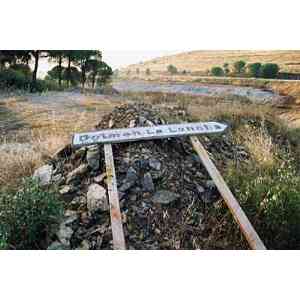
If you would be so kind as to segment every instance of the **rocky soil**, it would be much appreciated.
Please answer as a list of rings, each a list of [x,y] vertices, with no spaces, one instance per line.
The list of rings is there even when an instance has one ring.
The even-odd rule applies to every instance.
[[[209,211],[211,207],[219,205],[221,200],[215,185],[192,148],[188,138],[171,138],[160,140],[114,144],[113,148],[120,203],[127,248],[134,249],[203,249],[213,227],[211,223]],[[35,171],[34,176],[40,179],[42,186],[51,184],[58,188],[61,198],[65,205],[65,216],[48,249],[112,249],[112,235],[111,230],[104,158],[103,145],[98,145],[76,148],[69,145],[55,155],[56,156],[46,165]],[[168,123],[172,115],[172,122],[184,120],[188,122],[189,118],[184,112],[174,108],[154,108],[146,104],[126,105],[115,108],[112,113],[105,116],[96,127],[97,129],[142,126],[149,126]],[[235,144],[229,131],[221,136],[202,136],[201,140],[219,168],[223,168],[230,160],[244,160],[248,155],[244,148]],[[223,248],[219,245],[215,248]]]

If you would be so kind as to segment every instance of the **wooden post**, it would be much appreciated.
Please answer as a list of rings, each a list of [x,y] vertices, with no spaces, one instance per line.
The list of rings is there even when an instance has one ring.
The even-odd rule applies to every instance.
[[[105,162],[106,166],[107,178],[107,182],[109,198],[110,208],[111,224],[113,239],[113,246],[115,250],[125,250],[126,248],[124,234],[122,224],[122,218],[120,210],[119,199],[118,194],[116,177],[113,157],[112,148],[111,144],[104,144]]]
[[[237,222],[242,232],[247,240],[249,244],[252,249],[261,250],[265,250],[266,248],[255,230],[237,201],[214,164],[209,157],[205,149],[196,136],[191,136],[190,139],[193,146],[198,155],[206,169],[216,185],[220,193],[224,199],[232,214],[234,218]]]

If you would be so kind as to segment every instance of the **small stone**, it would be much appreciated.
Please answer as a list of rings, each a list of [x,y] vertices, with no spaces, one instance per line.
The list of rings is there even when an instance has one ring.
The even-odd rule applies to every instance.
[[[201,194],[205,192],[205,190],[201,185],[197,185],[196,188],[198,193]]]
[[[70,249],[69,246],[63,244],[57,241],[56,241],[52,243],[48,246],[47,250],[68,250]]]
[[[149,165],[149,163],[147,159],[140,159],[135,161],[134,162],[134,167],[138,170],[147,170],[147,169]],[[143,149],[145,152],[148,150],[144,150],[143,148],[142,151],[143,153]]]
[[[213,180],[207,180],[206,183],[207,188],[213,189],[217,187],[216,186]]]
[[[219,196],[219,193],[217,188],[215,184],[212,180],[208,180],[207,182],[206,180],[206,186],[207,188],[205,192],[201,197],[203,201],[203,202],[208,203],[212,203],[218,200]]]
[[[145,172],[142,182],[143,190],[146,192],[153,192],[155,188],[154,187],[154,186],[151,174],[148,171],[146,174]]]
[[[65,217],[77,216],[77,212],[76,211],[67,209],[64,214]]]
[[[197,154],[192,154],[191,156],[192,160],[196,163],[201,163],[201,160]]]
[[[131,120],[129,124],[129,128],[131,128],[135,127],[135,120],[133,120],[135,119]]]
[[[53,167],[50,165],[45,165],[35,170],[35,171],[33,175],[33,179],[34,178],[38,180],[40,185],[43,186],[49,185],[51,183],[51,179],[53,170]]]
[[[58,238],[60,242],[64,245],[69,246],[70,244],[70,240],[73,233],[73,231],[71,227],[66,226],[65,222],[64,222],[60,224],[60,227],[56,235],[57,235]]]
[[[88,240],[83,240],[78,248],[75,249],[77,250],[89,250],[90,246]]]
[[[161,162],[156,159],[150,158],[149,161],[149,166],[153,169],[157,171],[159,171],[161,168]]]
[[[137,199],[137,195],[135,194],[131,194],[129,197],[130,201],[136,201]]]
[[[108,125],[109,128],[112,128],[114,125],[114,121],[111,119],[110,118]]]
[[[60,194],[62,195],[67,194],[72,192],[72,188],[74,188],[69,185],[66,185],[62,187],[59,191]]]
[[[72,171],[67,175],[66,183],[68,184],[69,183],[76,178],[81,176],[85,174],[88,170],[88,166],[85,164],[81,164],[81,165]]]
[[[145,125],[151,126],[151,127],[155,125],[152,121],[148,120],[147,119],[145,123],[147,124]]]
[[[61,184],[63,180],[62,174],[58,174],[54,176],[52,176],[52,182],[57,184]]]
[[[103,173],[99,175],[95,177],[94,176],[94,181],[97,183],[101,183],[104,179],[106,177],[106,173]]]
[[[86,147],[83,147],[79,148],[79,149],[75,151],[74,155],[74,159],[77,160],[82,159],[85,155],[86,151]]]
[[[123,183],[119,189],[119,191],[124,192],[131,188],[131,187],[135,185],[135,184],[138,179],[137,173],[133,167],[131,167],[127,170],[125,181],[124,179]]]
[[[178,199],[180,196],[177,194],[167,190],[159,190],[161,191],[157,191],[150,199],[153,203],[168,204]]]
[[[146,123],[147,119],[142,116],[140,116],[139,119],[139,123],[140,125],[144,125]]]
[[[77,196],[73,198],[69,205],[70,208],[74,209],[78,209],[83,206],[86,205],[86,201],[87,202],[85,197],[83,196]]]
[[[106,194],[106,190],[101,186],[97,184],[91,184],[88,189],[87,196],[87,205],[88,211],[92,213],[96,210],[101,209],[99,210],[105,211],[109,210],[109,206],[108,201]]]
[[[122,200],[126,194],[126,193],[118,191],[118,194],[119,200]]]
[[[98,146],[90,146],[92,147],[88,147],[88,149],[86,157],[88,164],[93,170],[98,170],[100,165],[100,151]]]

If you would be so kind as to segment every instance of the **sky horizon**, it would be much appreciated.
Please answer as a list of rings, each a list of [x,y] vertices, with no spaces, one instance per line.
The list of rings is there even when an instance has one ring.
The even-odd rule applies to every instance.
[[[144,51],[130,50],[124,51],[116,50],[108,51],[103,51],[102,53],[103,57],[103,61],[104,61],[110,65],[113,69],[117,69],[128,66],[129,65],[138,63],[164,56],[175,54],[183,52],[183,50],[148,50]]]

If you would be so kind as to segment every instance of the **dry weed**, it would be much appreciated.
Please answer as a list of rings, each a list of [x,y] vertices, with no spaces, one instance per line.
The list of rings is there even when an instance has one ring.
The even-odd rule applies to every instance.
[[[261,127],[257,128],[252,128],[246,125],[240,128],[236,133],[236,139],[241,143],[245,145],[249,152],[252,158],[261,168],[268,167],[272,167],[276,163],[277,149],[276,145],[273,142],[272,137],[268,133],[262,121]]]

